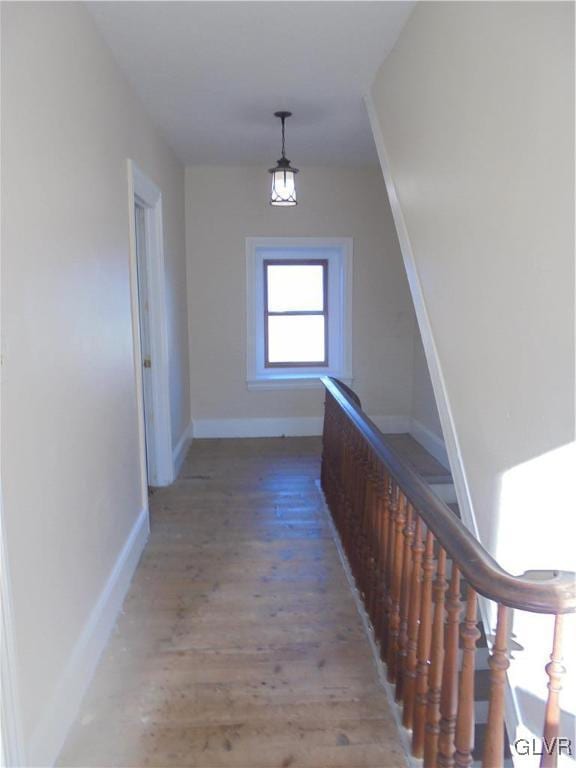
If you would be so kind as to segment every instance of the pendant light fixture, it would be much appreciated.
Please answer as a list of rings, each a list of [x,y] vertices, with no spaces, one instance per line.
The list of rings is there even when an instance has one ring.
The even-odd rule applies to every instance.
[[[277,162],[276,167],[269,170],[272,177],[271,198],[269,203],[273,206],[280,206],[287,207],[297,205],[295,182],[295,176],[298,172],[298,169],[291,167],[290,162],[285,156],[285,120],[293,114],[288,111],[279,111],[274,114],[281,120],[282,128],[282,156]]]

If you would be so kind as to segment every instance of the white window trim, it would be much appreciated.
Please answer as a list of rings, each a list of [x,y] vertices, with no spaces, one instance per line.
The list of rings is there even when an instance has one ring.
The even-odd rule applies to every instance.
[[[320,387],[320,376],[333,376],[348,383],[352,383],[352,276],[353,238],[309,237],[247,237],[246,242],[247,335],[247,385],[249,389],[308,388]],[[262,321],[263,271],[263,255],[258,253],[261,248],[331,248],[337,247],[342,253],[337,275],[334,275],[334,261],[329,262],[329,290],[340,292],[329,303],[329,337],[343,339],[336,360],[326,367],[299,369],[265,369],[263,361],[263,325]],[[337,296],[341,310],[337,314],[330,311]],[[301,253],[287,258],[302,259]]]

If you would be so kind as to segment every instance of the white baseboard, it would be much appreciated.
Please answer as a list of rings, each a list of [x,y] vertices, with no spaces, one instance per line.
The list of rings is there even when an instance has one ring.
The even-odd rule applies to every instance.
[[[426,427],[422,423],[415,419],[411,419],[410,432],[415,439],[438,461],[449,470],[450,466],[448,456],[445,445],[444,440]]]
[[[314,436],[322,434],[323,417],[289,417],[287,418],[253,418],[211,419],[193,419],[193,432],[194,438],[244,438],[290,436]]]
[[[71,653],[69,661],[51,700],[34,732],[29,746],[26,765],[33,766],[53,766],[63,746],[67,734],[77,715],[82,699],[94,673],[100,657],[107,643],[149,534],[149,522],[148,509],[144,508],[140,513],[119,555],[107,582],[89,616]]]
[[[173,477],[175,481],[179,474],[187,454],[192,439],[193,429],[193,425],[191,421],[188,426],[184,431],[179,441],[173,450]]]
[[[291,436],[318,436],[322,434],[323,422],[323,417],[297,417],[271,418],[219,419],[193,419],[193,438],[243,438]],[[371,418],[383,432],[399,432],[408,431],[410,422],[409,418],[402,416],[376,416]]]

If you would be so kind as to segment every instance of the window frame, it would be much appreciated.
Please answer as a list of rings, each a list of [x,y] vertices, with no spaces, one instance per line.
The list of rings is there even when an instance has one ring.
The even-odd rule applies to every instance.
[[[352,288],[353,238],[313,237],[246,237],[246,350],[247,354],[246,381],[248,389],[321,388],[320,376],[333,376],[349,384],[353,383],[352,372]],[[264,335],[264,274],[263,263],[265,259],[277,262],[284,261],[328,260],[328,271],[326,280],[328,317],[327,329],[328,343],[326,347],[327,365],[298,364],[290,366],[265,366]]]
[[[329,259],[297,259],[265,258],[262,263],[263,267],[263,278],[264,298],[263,302],[264,364],[264,368],[304,368],[329,367],[329,310],[328,291]],[[272,316],[322,316],[324,320],[324,359],[320,361],[301,361],[269,362],[269,318]],[[268,266],[322,266],[323,310],[302,310],[274,311],[269,310],[268,301]]]

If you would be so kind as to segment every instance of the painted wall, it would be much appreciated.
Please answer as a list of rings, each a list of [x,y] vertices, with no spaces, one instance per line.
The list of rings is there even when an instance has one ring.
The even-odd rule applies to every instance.
[[[462,450],[482,539],[494,552],[498,550],[497,532],[501,510],[500,489],[503,473],[574,441],[574,122],[572,4],[552,3],[427,3],[418,5],[377,77],[373,95],[399,199],[403,211]]]
[[[429,321],[429,354],[435,355],[445,385],[436,394],[450,408],[481,540],[507,569],[517,573],[529,568],[563,568],[574,570],[574,447],[574,6],[570,3],[429,3],[418,4],[377,76],[372,91],[376,127],[383,139],[399,208],[403,216]],[[543,666],[550,649],[550,629],[526,614],[514,616],[514,634],[523,649],[517,647],[510,675],[524,725],[538,733],[542,722]],[[576,699],[573,677],[572,690],[562,693],[565,706]],[[574,721],[565,716],[564,735],[573,735]]]
[[[435,436],[443,440],[443,434],[429,371],[420,335],[416,329],[414,341],[413,374],[411,416],[415,420]]]
[[[2,357],[2,469],[5,525],[12,582],[23,727],[26,744],[39,765],[52,758],[59,722],[58,704],[77,693],[62,687],[68,662],[80,659],[71,685],[81,686],[82,656],[72,657],[83,630],[142,509],[129,286],[127,158],[133,158],[163,191],[165,248],[167,267],[173,434],[175,444],[189,423],[184,204],[184,171],[152,125],[123,78],[82,3],[2,3]]]
[[[324,393],[320,390],[249,391],[246,384],[246,315],[245,238],[249,236],[348,236],[354,238],[353,337],[353,384],[369,414],[385,417],[410,416],[412,365],[415,318],[384,185],[379,169],[305,168],[298,177],[299,205],[293,209],[274,209],[268,204],[269,176],[263,167],[187,167],[186,172],[186,208],[191,368],[192,415],[195,422],[216,419],[289,417],[322,418]]]

